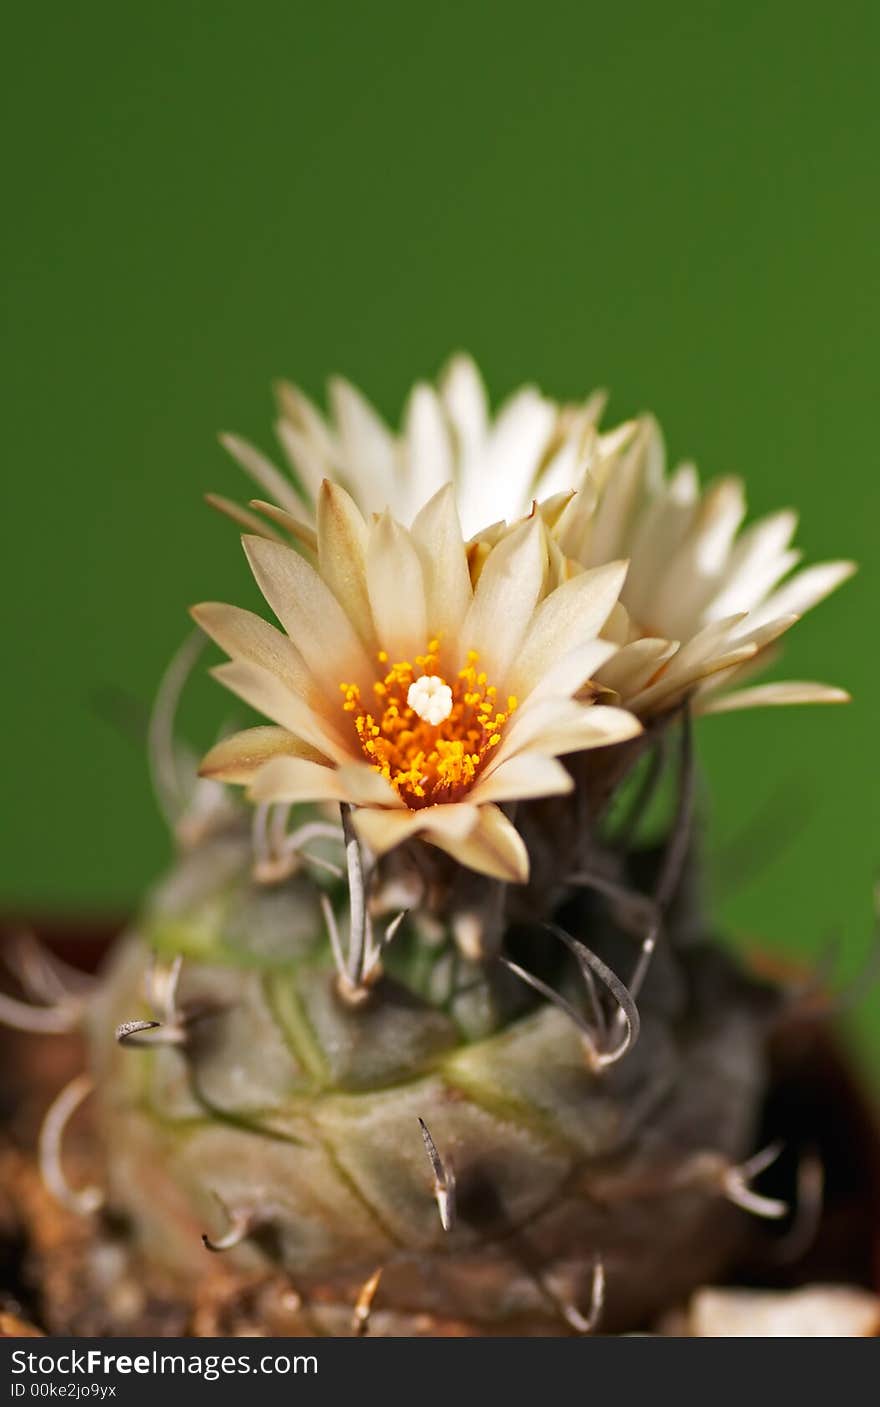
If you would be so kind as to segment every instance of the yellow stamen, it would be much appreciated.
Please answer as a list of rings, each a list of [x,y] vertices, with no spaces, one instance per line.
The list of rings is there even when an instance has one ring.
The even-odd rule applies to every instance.
[[[372,768],[387,779],[407,806],[413,809],[463,798],[501,741],[503,729],[518,702],[514,696],[508,697],[506,710],[498,710],[497,687],[488,683],[486,672],[477,670],[478,654],[468,650],[464,666],[453,676],[444,678],[439,672],[439,640],[431,639],[424,654],[415,657],[415,666],[406,660],[388,665],[388,652],[380,651],[376,657],[384,673],[373,684],[374,703],[363,703],[358,685],[340,683],[344,712],[352,714],[359,743]],[[425,699],[442,689],[443,708],[429,708]],[[419,712],[408,703],[412,685],[423,678],[426,682],[411,693]],[[447,708],[450,692],[452,700],[448,713],[437,724],[429,721]]]

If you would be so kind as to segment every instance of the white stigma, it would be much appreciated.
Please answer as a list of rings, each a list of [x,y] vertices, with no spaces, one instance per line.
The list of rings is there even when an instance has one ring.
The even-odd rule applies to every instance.
[[[434,726],[438,725],[450,716],[453,708],[453,700],[451,688],[441,677],[433,675],[419,677],[408,687],[407,704],[421,719]]]

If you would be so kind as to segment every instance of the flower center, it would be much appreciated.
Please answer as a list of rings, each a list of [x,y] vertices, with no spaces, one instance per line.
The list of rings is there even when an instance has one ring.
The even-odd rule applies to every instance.
[[[343,710],[352,715],[361,748],[374,769],[389,781],[406,805],[412,809],[462,799],[501,740],[504,725],[517,706],[517,699],[511,695],[499,709],[496,688],[478,668],[478,653],[469,650],[464,666],[449,680],[439,674],[439,641],[431,640],[424,655],[389,665],[387,652],[379,651],[378,662],[386,672],[373,683],[374,702],[362,701],[359,686],[342,682]]]
[[[439,675],[422,675],[409,686],[407,693],[407,704],[422,720],[436,726],[449,717],[453,709],[453,695],[451,689]]]

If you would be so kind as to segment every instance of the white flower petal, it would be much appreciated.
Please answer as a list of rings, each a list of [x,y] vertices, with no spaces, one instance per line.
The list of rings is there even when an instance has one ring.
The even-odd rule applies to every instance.
[[[589,555],[585,565],[597,565],[628,556],[626,548],[628,527],[646,489],[659,475],[664,456],[663,443],[657,426],[651,417],[641,417],[634,437],[614,460],[598,503],[591,529]]]
[[[479,779],[470,794],[474,802],[480,804],[505,801],[522,800],[570,792],[573,788],[572,778],[562,765],[554,758],[531,752],[527,752],[508,758],[484,778]]]
[[[757,628],[745,629],[752,626],[752,618],[748,615],[740,627],[736,627],[732,633],[732,640],[737,644],[754,643],[759,651],[777,639],[801,619],[798,615],[790,614],[776,618]]]
[[[725,572],[717,590],[705,613],[706,620],[720,619],[737,611],[748,611],[757,606],[767,593],[799,560],[800,554],[789,550],[789,544],[797,525],[797,516],[792,510],[783,510],[758,521],[743,532],[732,547]]]
[[[712,596],[725,568],[733,539],[745,513],[745,501],[741,481],[734,479],[720,480],[706,492],[694,514],[684,539],[673,555],[664,562],[662,571],[657,577],[653,599],[648,609],[652,612],[651,619],[661,623],[665,634],[685,639],[694,634],[702,624],[704,608]]]
[[[498,749],[484,774],[487,778],[508,759],[527,751],[556,755],[624,741],[641,733],[641,725],[636,717],[626,710],[604,705],[583,705],[569,699],[546,698],[530,701],[518,711],[506,729]]]
[[[820,683],[793,681],[761,685],[720,696],[712,695],[698,702],[697,711],[702,714],[716,714],[756,707],[810,704],[832,704],[850,702],[850,695],[844,690]]]
[[[320,573],[355,628],[366,649],[373,654],[377,647],[367,582],[366,561],[367,527],[354,501],[342,488],[324,479],[317,501],[318,551],[318,565]]]
[[[469,536],[500,516],[507,521],[515,521],[527,511],[532,489],[545,449],[552,436],[557,414],[556,407],[533,387],[524,387],[505,402],[491,427],[480,471],[470,476],[462,495],[461,510],[464,530]]]
[[[370,524],[366,552],[367,586],[380,647],[387,651],[392,662],[404,659],[413,660],[416,655],[424,652],[428,637],[424,582],[421,561],[409,533],[386,512]]]
[[[555,661],[578,646],[598,636],[618,598],[627,570],[626,562],[615,562],[582,573],[561,585],[542,601],[535,611],[508,679],[508,690],[521,698],[526,697],[540,682]]]
[[[299,758],[278,757],[267,763],[257,772],[250,785],[248,794],[250,799],[259,803],[300,803],[326,801],[350,801],[339,769]]]
[[[562,655],[551,664],[535,686],[526,696],[530,702],[542,698],[550,697],[567,698],[572,696],[588,682],[601,674],[618,651],[618,646],[606,640],[589,640]]]
[[[250,662],[273,674],[295,693],[307,698],[314,694],[315,686],[314,681],[301,656],[289,638],[269,623],[250,611],[224,603],[206,602],[191,608],[191,615],[197,623],[231,658]]]
[[[298,519],[303,519],[303,504],[292,483],[258,450],[240,437],[233,434],[225,433],[220,435],[220,443],[236,460],[250,477],[263,488],[269,497]]]
[[[585,466],[596,447],[598,439],[596,428],[603,412],[608,398],[604,390],[593,391],[583,406],[563,409],[560,426],[562,437],[559,447],[540,470],[535,489],[541,500],[575,489]]]
[[[691,638],[684,641],[672,657],[658,684],[669,685],[689,682],[698,677],[700,668],[709,660],[729,652],[737,630],[745,619],[745,615],[734,615],[723,620],[710,623]]]
[[[434,389],[425,382],[413,387],[404,415],[404,442],[407,459],[407,474],[401,485],[405,498],[407,521],[453,477],[454,465],[453,446],[449,427],[440,402]]]
[[[353,753],[337,731],[301,697],[286,687],[276,675],[242,660],[234,660],[211,669],[211,674],[228,689],[257,711],[308,743],[320,752],[338,762],[347,762]]]
[[[546,556],[543,524],[537,517],[516,528],[501,540],[490,552],[477,584],[473,602],[462,628],[462,646],[478,652],[480,669],[486,671],[491,682],[501,689],[521,645],[542,589]]]
[[[617,693],[624,699],[630,699],[646,687],[657,672],[678,650],[679,642],[647,637],[621,646],[611,658],[598,669],[597,681]]]
[[[340,780],[346,791],[349,799],[355,805],[367,807],[383,807],[398,810],[404,809],[404,805],[390,783],[367,762],[353,762],[342,765],[339,769]]]
[[[289,420],[283,418],[275,422],[275,429],[279,442],[292,469],[302,483],[305,494],[314,503],[317,499],[322,481],[336,470],[338,463],[338,452],[333,458],[326,454],[322,445],[303,430],[292,424]]]
[[[276,398],[283,417],[291,427],[300,432],[313,444],[317,453],[329,464],[339,456],[335,435],[314,403],[298,386],[290,382],[282,380],[275,383]]]
[[[441,376],[439,384],[441,401],[448,415],[456,437],[459,461],[465,467],[476,462],[483,452],[488,433],[489,419],[488,397],[478,369],[472,358],[463,354],[459,354],[451,359]]]
[[[285,541],[269,524],[259,518],[257,514],[228,499],[223,496],[211,493],[205,493],[204,498],[207,504],[234,522],[247,533],[263,536],[273,541]]]
[[[856,571],[856,564],[850,561],[833,561],[814,565],[803,570],[786,582],[755,610],[751,613],[750,621],[756,627],[779,616],[791,614],[802,615],[850,577]]]
[[[689,669],[677,666],[679,655],[674,656],[667,671],[662,672],[657,682],[627,701],[627,706],[643,717],[656,714],[672,706],[687,695],[697,684],[714,674],[729,670],[753,658],[757,652],[757,645],[749,644],[732,646],[717,654],[707,653],[700,659],[693,658]]]
[[[343,378],[335,377],[329,381],[329,395],[339,435],[341,454],[350,488],[364,514],[379,512],[394,504],[395,482],[398,453],[395,437],[369,402],[353,385]]]
[[[421,558],[425,588],[428,633],[431,637],[442,635],[447,641],[457,639],[463,621],[473,599],[473,592],[455,499],[454,488],[450,483],[429,500],[417,515],[412,526],[412,537]]]
[[[524,883],[528,880],[529,866],[528,853],[520,835],[513,825],[495,805],[480,805],[477,822],[462,839],[445,830],[438,830],[433,825],[425,830],[425,839],[450,855],[460,863],[476,871],[509,883]]]
[[[272,503],[258,499],[251,499],[249,505],[283,528],[303,547],[314,557],[317,553],[317,534],[312,526]],[[276,541],[284,541],[279,535],[267,529],[265,524],[257,520],[257,535],[268,537]],[[245,521],[241,521],[247,532],[253,531]]]
[[[624,604],[642,622],[649,622],[655,633],[675,634],[672,630],[666,631],[666,623],[656,619],[656,599],[668,563],[672,561],[686,538],[697,512],[699,497],[699,484],[693,464],[682,464],[653,497],[649,495],[643,508],[636,518],[627,546],[630,554],[630,569],[623,593]]]
[[[199,776],[241,785],[249,784],[258,770],[277,757],[304,758],[328,766],[327,758],[282,727],[258,726],[237,733],[225,738],[208,752],[199,768]]]
[[[429,806],[419,810],[368,808],[357,809],[353,817],[355,829],[376,856],[380,856],[401,843],[429,829],[433,837],[442,836],[458,840],[462,839],[477,825],[478,811],[474,805],[460,804]]]
[[[247,536],[243,541],[253,573],[264,596],[296,646],[310,671],[332,697],[337,695],[340,683],[357,682],[365,691],[373,677],[372,668],[353,626],[338,601],[316,571],[291,548]]]

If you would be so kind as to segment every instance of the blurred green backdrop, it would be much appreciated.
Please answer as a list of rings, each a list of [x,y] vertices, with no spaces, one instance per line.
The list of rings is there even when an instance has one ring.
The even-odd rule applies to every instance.
[[[289,374],[318,395],[327,372],[344,371],[395,417],[408,385],[462,345],[478,356],[495,396],[530,378],[562,397],[609,385],[614,419],[649,406],[662,418],[672,456],[694,455],[705,474],[744,472],[755,512],[795,503],[808,557],[857,556],[862,573],[789,637],[785,674],[843,683],[856,697],[849,709],[776,711],[711,720],[701,730],[714,847],[727,855],[717,902],[731,932],[780,950],[815,954],[836,932],[851,971],[869,940],[878,849],[875,722],[878,486],[875,419],[880,281],[877,258],[880,10],[875,3],[515,4],[169,3],[18,7],[7,17],[3,139],[7,214],[3,224],[5,531],[3,905],[10,910],[131,905],[169,851],[149,793],[143,753],[105,721],[109,686],[144,704],[186,627],[185,605],[207,597],[242,599],[246,574],[233,531],[201,504],[205,488],[240,496],[245,482],[215,444],[215,430],[232,427],[270,447],[270,378]],[[186,715],[195,742],[208,743],[226,704],[204,683]],[[880,1052],[880,1001],[863,1007],[860,1028]]]

